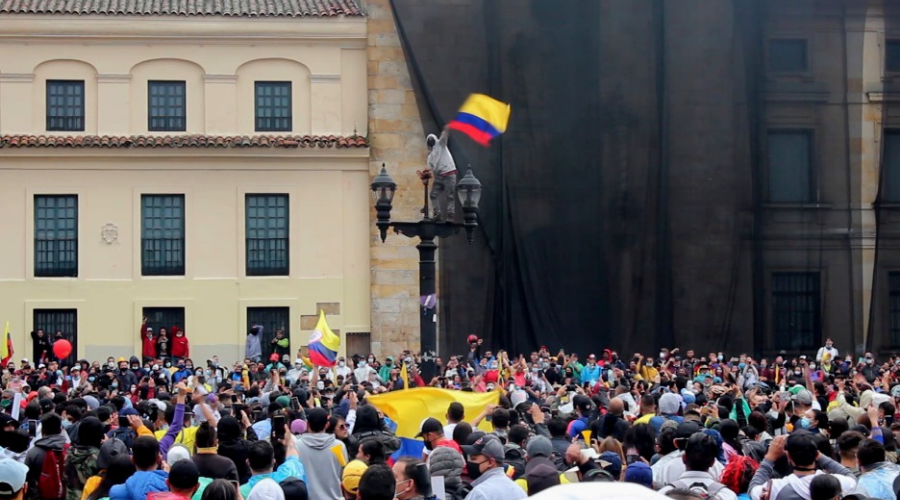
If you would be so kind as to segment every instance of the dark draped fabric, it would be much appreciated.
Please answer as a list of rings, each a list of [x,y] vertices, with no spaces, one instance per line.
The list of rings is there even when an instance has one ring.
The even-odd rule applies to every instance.
[[[444,127],[470,92],[481,92],[513,105],[508,131],[486,149],[454,132],[450,147],[461,170],[470,164],[484,187],[477,241],[469,246],[461,236],[440,241],[440,347],[444,353],[464,351],[467,334],[484,335],[488,345],[518,354],[543,346],[586,354],[607,347],[628,351],[675,345],[729,352],[801,347],[801,342],[817,344],[822,338],[773,339],[773,308],[772,269],[821,270],[852,277],[842,296],[850,303],[866,281],[862,258],[850,251],[846,237],[837,244],[842,252],[827,253],[825,211],[809,210],[790,220],[790,233],[807,235],[799,245],[782,236],[766,236],[786,217],[765,203],[771,187],[762,167],[766,162],[767,109],[788,84],[771,91],[765,72],[765,35],[774,21],[767,17],[767,1],[753,0],[391,0],[427,134]],[[840,18],[842,3],[836,0],[798,2],[801,15]],[[862,44],[842,47],[848,75],[861,70]],[[857,316],[819,335],[863,329]],[[860,198],[848,187],[845,199],[828,201],[844,207]],[[860,227],[859,213],[848,210],[846,226]],[[837,141],[850,141],[849,120]],[[859,183],[859,175],[850,172],[846,184]],[[848,115],[858,111],[843,103]]]

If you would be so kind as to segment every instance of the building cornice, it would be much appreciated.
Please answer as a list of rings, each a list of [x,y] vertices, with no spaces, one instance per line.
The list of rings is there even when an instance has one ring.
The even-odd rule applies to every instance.
[[[362,160],[354,163],[352,168],[342,168],[342,170],[369,170],[369,148],[323,149],[319,148],[297,149],[263,149],[257,148],[235,149],[190,148],[154,149],[42,148],[9,148],[0,150],[0,170],[17,170],[30,167],[19,162],[31,159],[117,159],[127,158],[137,160],[172,159],[182,159],[199,161],[204,159],[269,160],[279,163],[294,161],[276,169],[283,170],[322,170],[322,165],[316,162],[295,162],[299,160]],[[183,165],[159,163],[147,164],[115,163],[108,164],[98,163],[90,168],[98,170],[156,170],[193,168],[192,164]],[[237,170],[268,169],[272,166],[262,163],[251,167],[243,160],[230,167]],[[52,169],[65,169],[65,166],[57,166]],[[225,168],[221,165],[214,168]]]
[[[112,42],[157,43],[201,42],[216,43],[270,43],[299,42],[334,45],[346,44],[364,47],[367,41],[366,18],[346,18],[338,20],[266,18],[255,19],[233,18],[179,17],[82,16],[74,17],[35,15],[17,15],[13,16],[0,16],[0,41],[59,43],[69,40],[79,43],[108,43]]]
[[[35,75],[33,74],[6,73],[0,73],[0,82],[14,82],[29,83],[33,82]]]

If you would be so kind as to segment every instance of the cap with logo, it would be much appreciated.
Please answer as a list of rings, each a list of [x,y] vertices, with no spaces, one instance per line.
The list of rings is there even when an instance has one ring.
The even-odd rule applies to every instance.
[[[504,460],[505,455],[503,446],[499,439],[493,435],[486,435],[475,441],[472,445],[466,445],[462,446],[463,451],[470,457],[477,455],[482,455],[493,459],[499,462]]]
[[[414,437],[418,438],[422,437],[424,433],[435,432],[443,432],[443,426],[440,421],[435,418],[429,417],[422,421],[419,433]]]
[[[28,467],[14,460],[5,458],[0,461],[0,495],[7,497],[11,497],[21,491],[25,484],[28,471]]]

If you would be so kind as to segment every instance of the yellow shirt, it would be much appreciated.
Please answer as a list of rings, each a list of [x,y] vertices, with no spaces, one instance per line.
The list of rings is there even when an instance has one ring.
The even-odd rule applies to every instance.
[[[528,489],[527,480],[525,477],[521,477],[518,479],[514,480],[514,483],[520,487],[527,495]],[[560,473],[559,476],[560,484],[569,484],[569,480],[565,477],[564,473]]]
[[[182,429],[176,436],[175,442],[172,444],[179,444],[185,446],[193,457],[197,430],[198,431],[199,427],[188,427]],[[159,430],[154,433],[157,440],[161,440],[165,435],[167,431],[165,430]]]
[[[633,425],[644,424],[649,424],[651,419],[656,416],[654,415],[656,414],[646,414],[637,419],[633,422]]]

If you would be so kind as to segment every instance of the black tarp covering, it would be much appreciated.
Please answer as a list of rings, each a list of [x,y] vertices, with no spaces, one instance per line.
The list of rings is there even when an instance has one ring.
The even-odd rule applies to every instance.
[[[481,230],[474,246],[457,237],[440,242],[440,345],[443,352],[460,352],[469,333],[483,334],[491,345],[519,353],[545,346],[584,353],[610,347],[626,351],[687,344],[698,349],[765,352],[786,348],[811,348],[827,336],[840,337],[845,348],[861,346],[862,323],[858,297],[866,286],[864,258],[852,252],[846,234],[861,226],[859,212],[847,211],[846,220],[824,210],[781,211],[766,203],[768,180],[764,172],[769,101],[798,88],[805,97],[817,83],[771,82],[765,75],[766,34],[804,32],[812,44],[818,43],[813,22],[829,19],[841,31],[846,1],[804,0],[792,3],[792,19],[766,9],[780,2],[747,0],[391,0],[427,133],[441,129],[470,92],[482,92],[513,105],[509,130],[487,150],[455,133],[450,145],[460,168],[471,162],[484,187],[481,209]],[[772,272],[821,271],[822,280],[848,279],[838,301],[822,292],[821,308],[838,302],[845,310],[824,311],[843,319],[811,337],[773,338],[773,307],[805,307],[797,299],[773,305]],[[840,208],[859,202],[859,175],[848,171],[838,198],[825,200]],[[862,72],[863,46],[848,45],[836,49],[845,59],[844,82]],[[833,129],[815,132],[850,158],[850,124]],[[848,115],[863,112],[842,101]],[[786,109],[797,103],[776,103]]]

